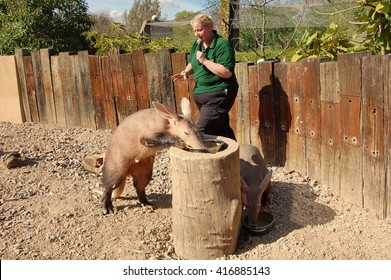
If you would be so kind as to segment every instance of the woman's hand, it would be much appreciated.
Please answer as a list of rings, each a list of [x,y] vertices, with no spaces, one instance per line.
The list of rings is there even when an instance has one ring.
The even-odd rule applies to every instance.
[[[182,73],[178,73],[171,76],[171,78],[173,81],[187,79],[187,76],[185,71],[180,72]]]
[[[200,64],[204,64],[204,63],[207,59],[203,52],[199,51],[196,52],[196,57]]]

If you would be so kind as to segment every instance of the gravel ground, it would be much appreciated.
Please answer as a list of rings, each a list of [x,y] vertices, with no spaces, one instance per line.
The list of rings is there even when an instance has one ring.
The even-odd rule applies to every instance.
[[[100,175],[83,170],[82,163],[85,156],[105,152],[112,130],[93,130],[81,128],[66,128],[54,125],[32,124],[13,124],[0,122],[0,225],[0,259],[28,260],[65,259],[85,260],[106,259],[114,260],[135,259],[178,259],[173,244],[171,211],[171,187],[169,158],[165,151],[156,158],[153,178],[147,189],[147,195],[155,208],[140,206],[129,180],[123,197],[114,202],[119,211],[114,215],[102,215],[100,205],[101,196],[96,190],[101,190]],[[345,202],[342,198],[334,196],[317,182],[302,176],[296,171],[272,166],[273,172],[269,209],[276,217],[276,225],[270,233],[260,236],[254,236],[242,230],[236,253],[223,259],[324,260],[370,260],[391,259],[391,220],[379,220],[373,213]],[[25,157],[24,166],[7,168],[4,163],[12,151]]]

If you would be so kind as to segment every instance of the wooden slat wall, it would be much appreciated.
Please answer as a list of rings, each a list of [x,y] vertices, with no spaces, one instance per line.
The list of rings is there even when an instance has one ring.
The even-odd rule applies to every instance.
[[[240,87],[236,101],[230,113],[230,121],[239,143],[250,143],[259,147],[266,160],[271,164],[284,166],[318,181],[348,201],[370,209],[382,218],[391,218],[391,119],[391,56],[373,56],[368,53],[340,54],[337,61],[329,62],[313,59],[300,63],[266,62],[255,65],[240,62],[236,66],[236,73]],[[162,50],[156,53],[146,53],[143,49],[127,54],[112,52],[108,57],[89,56],[87,52],[52,54],[46,49],[31,54],[25,50],[16,50],[16,57],[24,117],[27,122],[43,122],[71,126],[80,126],[95,129],[113,129],[127,116],[139,110],[150,107],[152,101],[159,101],[180,113],[180,99],[187,96],[191,101],[193,118],[196,123],[199,114],[194,103],[192,91],[195,82],[191,75],[187,81],[171,82],[171,74],[180,72],[187,66],[188,54]]]

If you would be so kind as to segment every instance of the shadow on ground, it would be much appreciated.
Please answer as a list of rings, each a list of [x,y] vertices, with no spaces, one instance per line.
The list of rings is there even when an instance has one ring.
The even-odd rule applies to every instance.
[[[326,205],[316,201],[317,196],[313,192],[312,188],[308,185],[282,182],[272,182],[270,194],[270,204],[267,210],[275,216],[275,226],[270,232],[263,235],[254,235],[243,228],[242,229],[238,245],[237,253],[242,253],[252,249],[260,244],[267,244],[276,242],[279,239],[298,229],[309,226],[313,226],[325,224],[333,220],[336,214],[334,210]]]

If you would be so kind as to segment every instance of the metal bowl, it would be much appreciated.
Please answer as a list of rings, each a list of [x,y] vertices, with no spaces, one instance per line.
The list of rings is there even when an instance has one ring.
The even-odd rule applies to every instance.
[[[256,235],[260,235],[265,234],[271,231],[274,226],[275,222],[275,218],[273,214],[269,212],[265,211],[261,211],[258,216],[257,222],[257,226],[250,226],[248,223],[248,216],[245,216],[243,220],[243,224],[246,229],[251,233]]]

